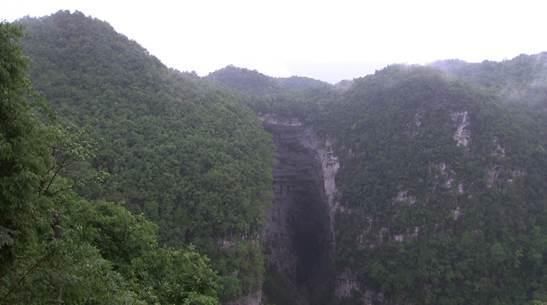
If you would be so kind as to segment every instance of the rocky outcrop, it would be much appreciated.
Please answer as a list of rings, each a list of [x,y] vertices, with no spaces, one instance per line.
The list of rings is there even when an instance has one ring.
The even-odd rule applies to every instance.
[[[452,138],[456,141],[457,146],[467,147],[470,141],[471,135],[469,128],[470,124],[467,111],[460,112],[456,112],[451,114],[451,119],[456,125],[456,130]]]
[[[332,241],[334,242],[334,236],[335,214],[340,207],[340,203],[337,198],[336,175],[341,166],[338,158],[334,152],[334,139],[327,137],[323,140],[318,137],[313,130],[308,128],[304,132],[305,137],[304,138],[302,144],[310,150],[315,152],[315,158],[321,166],[321,170],[323,185],[323,191],[327,201],[328,210],[329,216],[330,230]]]

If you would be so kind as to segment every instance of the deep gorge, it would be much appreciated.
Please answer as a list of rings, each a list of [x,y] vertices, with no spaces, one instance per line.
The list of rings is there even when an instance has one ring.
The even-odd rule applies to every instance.
[[[271,133],[275,147],[273,174],[274,186],[274,196],[272,206],[269,212],[265,233],[266,250],[270,280],[265,283],[265,295],[271,297],[274,304],[328,304],[332,300],[334,287],[333,240],[329,201],[326,193],[319,141],[312,131],[296,119],[263,117],[264,128]]]
[[[304,76],[274,77],[231,65],[204,76],[167,67],[158,58],[106,22],[77,11],[64,10],[41,18],[25,17],[12,23],[0,22],[0,232],[0,305],[62,304],[323,305],[416,305],[420,304],[473,305],[547,305],[547,53],[524,55],[498,62],[469,63],[454,59],[424,65],[391,65],[363,77],[331,84]]]

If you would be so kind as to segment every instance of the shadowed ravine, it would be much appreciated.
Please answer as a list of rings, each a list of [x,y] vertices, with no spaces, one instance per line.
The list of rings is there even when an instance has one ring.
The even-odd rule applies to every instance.
[[[317,152],[309,146],[309,132],[297,120],[281,120],[268,118],[264,120],[264,128],[272,133],[275,146],[274,181],[274,198],[265,233],[266,247],[269,265],[268,276],[264,289],[265,295],[276,305],[302,304],[327,304],[331,300],[333,288],[332,242],[327,199],[325,195],[321,165]]]

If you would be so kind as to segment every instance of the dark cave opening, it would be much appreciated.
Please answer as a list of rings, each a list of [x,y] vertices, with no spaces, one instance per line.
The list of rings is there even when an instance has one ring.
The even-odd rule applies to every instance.
[[[296,280],[297,284],[309,284],[318,276],[319,276],[323,266],[328,263],[325,259],[329,250],[329,243],[326,237],[329,233],[325,223],[324,214],[316,212],[317,205],[321,203],[322,198],[317,193],[317,189],[312,185],[308,185],[306,190],[297,192],[294,201],[295,206],[291,209],[295,216],[290,223],[292,241],[297,259],[296,272]]]
[[[320,160],[316,152],[306,144],[308,135],[304,127],[299,124],[285,124],[277,121],[273,123],[264,122],[264,126],[272,134],[275,146],[275,159],[273,175],[274,181],[274,198],[265,232],[266,248],[269,266],[264,291],[267,298],[277,305],[290,305],[327,304],[331,303],[333,293],[334,275],[332,253],[333,246],[327,200],[324,191]]]

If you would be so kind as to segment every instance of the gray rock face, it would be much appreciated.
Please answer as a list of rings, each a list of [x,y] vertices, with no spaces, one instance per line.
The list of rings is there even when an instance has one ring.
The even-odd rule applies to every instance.
[[[268,215],[268,219],[264,234],[265,246],[270,271],[280,274],[286,284],[293,292],[295,304],[324,304],[329,302],[334,291],[333,248],[334,247],[332,222],[335,187],[334,180],[337,168],[336,159],[330,150],[313,131],[294,118],[279,118],[268,115],[262,117],[264,128],[272,133],[275,146],[275,159],[273,175],[274,181],[274,200]]]

